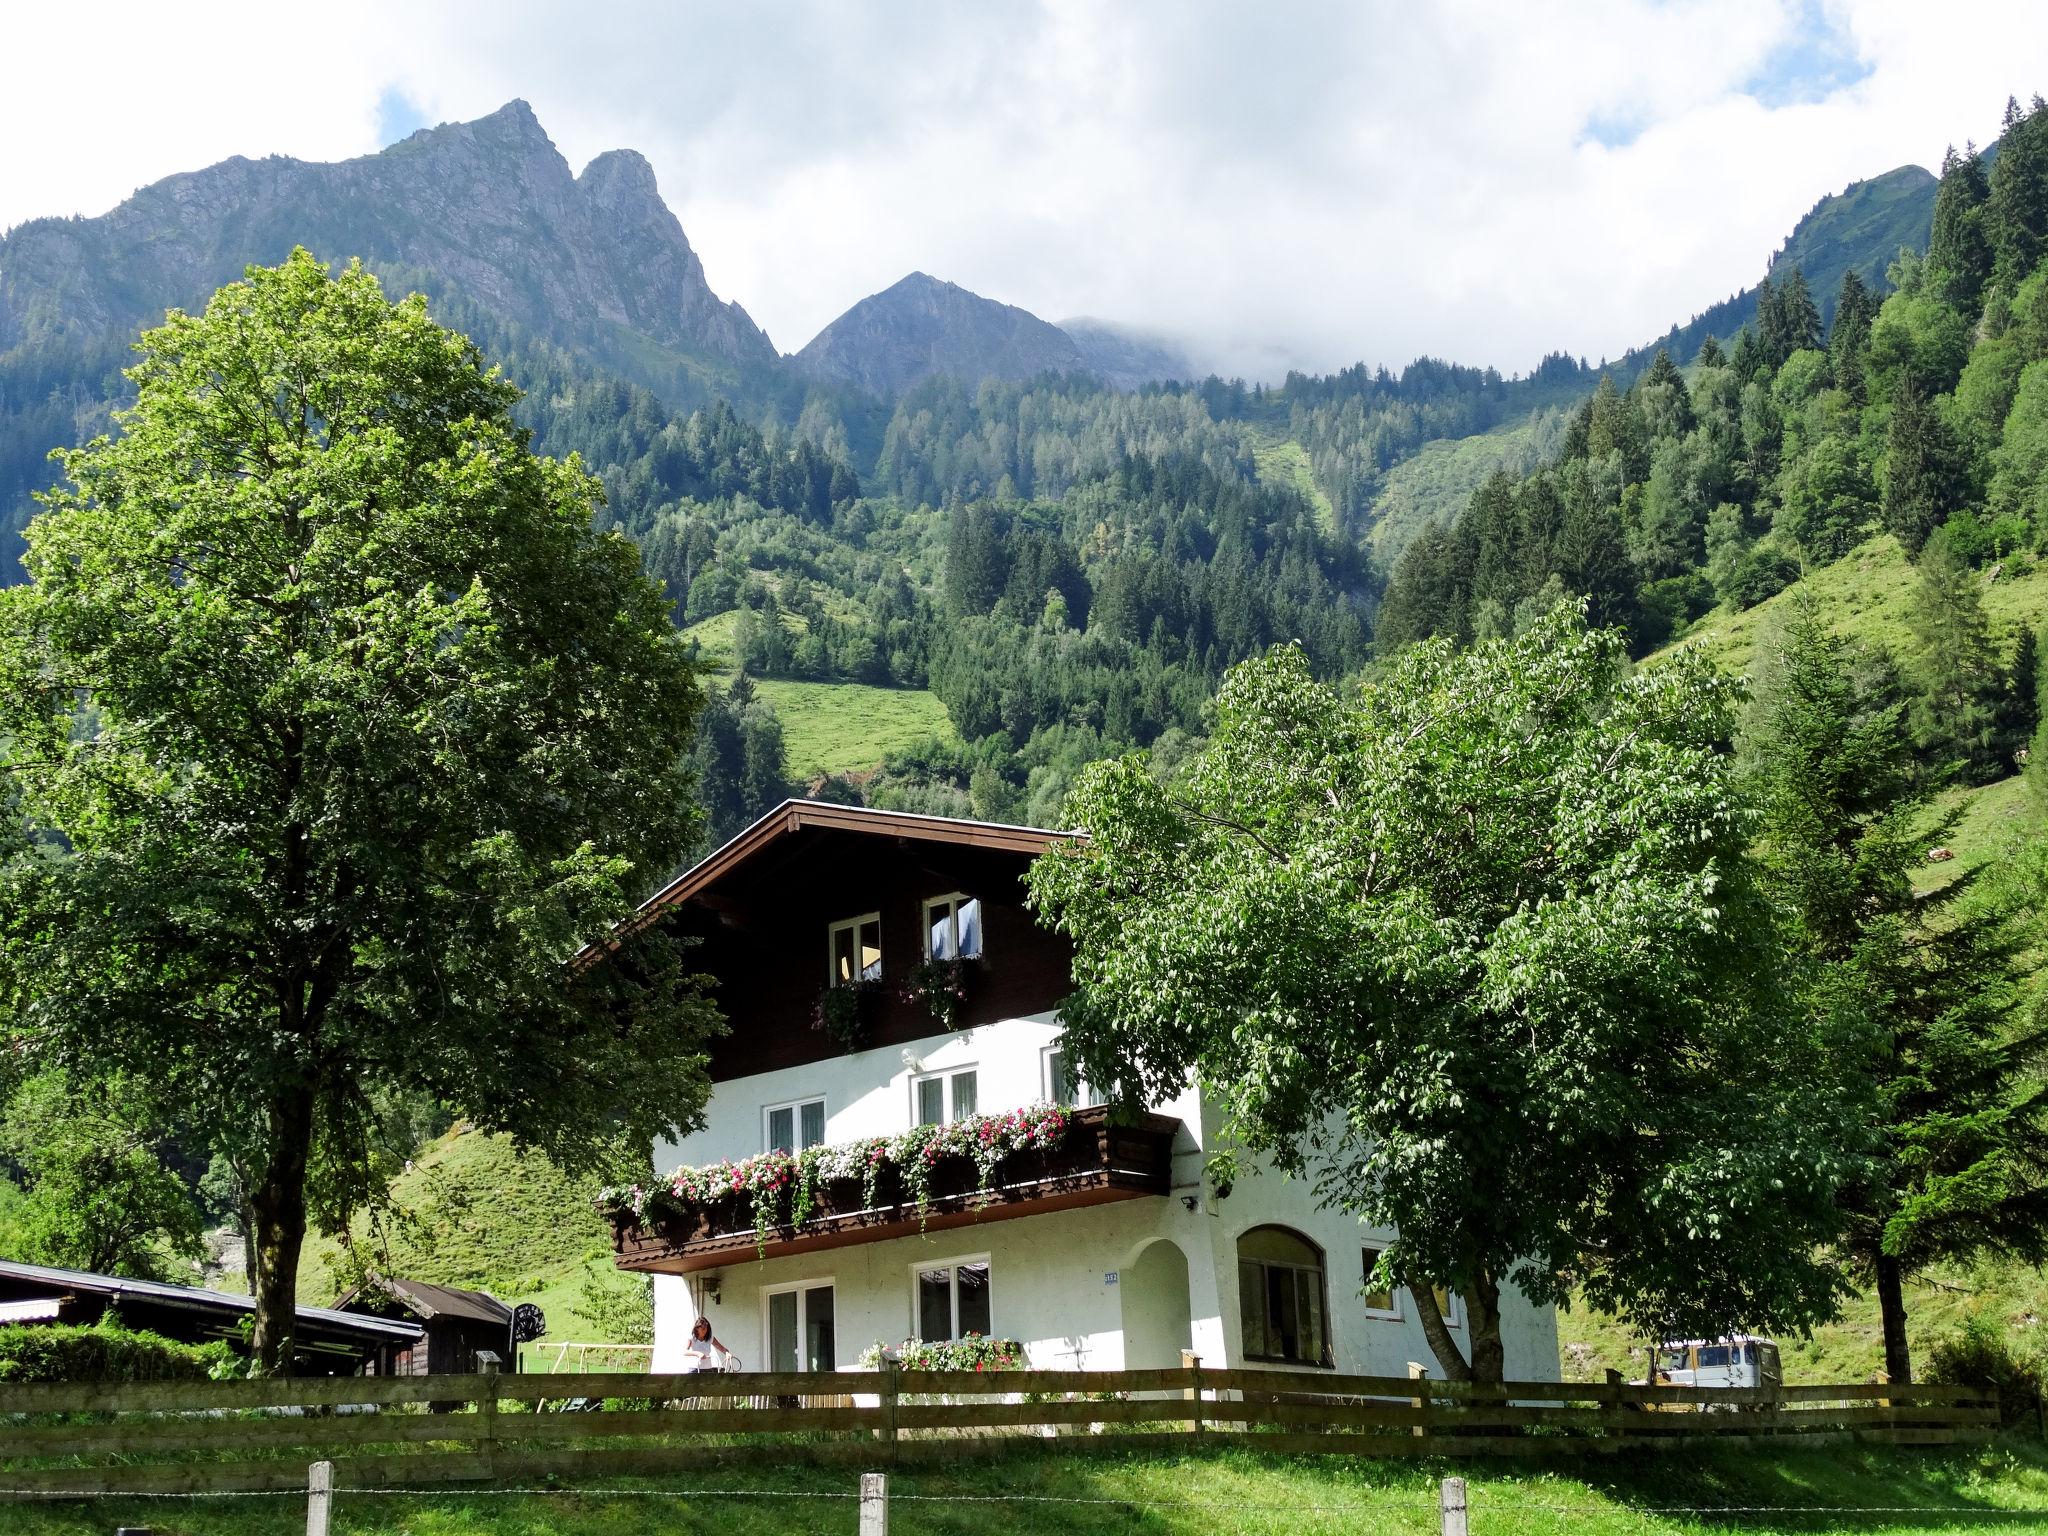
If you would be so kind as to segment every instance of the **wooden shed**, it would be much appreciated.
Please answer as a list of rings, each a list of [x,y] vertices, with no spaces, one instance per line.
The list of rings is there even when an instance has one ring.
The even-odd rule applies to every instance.
[[[512,1335],[513,1309],[488,1293],[393,1277],[374,1276],[335,1304],[339,1312],[417,1323],[423,1335],[408,1347],[393,1351],[381,1365],[387,1375],[418,1375],[474,1372],[478,1350],[491,1350],[509,1370],[516,1358]]]
[[[255,1309],[251,1298],[206,1289],[0,1260],[0,1325],[91,1324],[110,1312],[127,1326],[195,1345],[223,1339],[239,1351],[247,1350],[246,1327]],[[302,1305],[296,1308],[294,1371],[303,1376],[389,1373],[392,1361],[423,1352],[421,1325],[401,1313],[351,1313]]]

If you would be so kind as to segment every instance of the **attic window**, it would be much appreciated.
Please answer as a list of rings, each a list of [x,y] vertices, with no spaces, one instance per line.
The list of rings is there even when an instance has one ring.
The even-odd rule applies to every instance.
[[[831,924],[828,931],[828,985],[844,985],[859,981],[878,981],[882,974],[879,913],[871,913],[859,917]]]
[[[982,952],[981,906],[978,899],[958,892],[924,902],[925,949],[927,958],[941,960],[979,958]]]

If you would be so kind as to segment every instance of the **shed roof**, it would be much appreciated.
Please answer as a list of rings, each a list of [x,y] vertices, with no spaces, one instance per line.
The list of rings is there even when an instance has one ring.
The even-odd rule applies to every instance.
[[[502,1326],[511,1323],[514,1310],[486,1291],[461,1289],[397,1277],[372,1276],[367,1285],[344,1297],[337,1304],[339,1309],[354,1315],[366,1291],[374,1288],[387,1294],[424,1321],[440,1317],[450,1317]]]
[[[0,1260],[0,1279],[47,1287],[54,1293],[62,1291],[115,1298],[130,1297],[163,1305],[234,1315],[254,1314],[254,1298],[200,1288]],[[298,1320],[342,1331],[401,1341],[417,1339],[423,1332],[418,1324],[302,1305],[295,1308]]]

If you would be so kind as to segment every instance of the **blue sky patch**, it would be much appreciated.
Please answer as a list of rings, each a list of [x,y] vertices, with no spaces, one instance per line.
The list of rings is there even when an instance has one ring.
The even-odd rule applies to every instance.
[[[1868,76],[1874,67],[1857,54],[1852,37],[1828,17],[1816,0],[1805,0],[1794,35],[1767,58],[1761,68],[1744,83],[1743,91],[1768,108],[1820,101]]]
[[[377,104],[377,126],[378,144],[387,146],[405,138],[428,124],[422,111],[397,86],[386,86],[380,94]]]

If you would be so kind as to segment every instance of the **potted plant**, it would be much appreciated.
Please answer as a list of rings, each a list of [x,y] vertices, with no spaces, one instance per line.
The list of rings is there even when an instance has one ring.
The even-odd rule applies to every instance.
[[[822,1030],[841,1048],[850,1053],[861,1048],[871,1028],[875,1001],[880,991],[880,983],[863,980],[828,985],[821,991],[814,1009],[813,1027]]]
[[[926,1009],[935,1022],[948,1030],[960,1028],[977,960],[964,957],[947,958],[928,958],[910,970],[902,987],[901,996],[903,1000]]]

